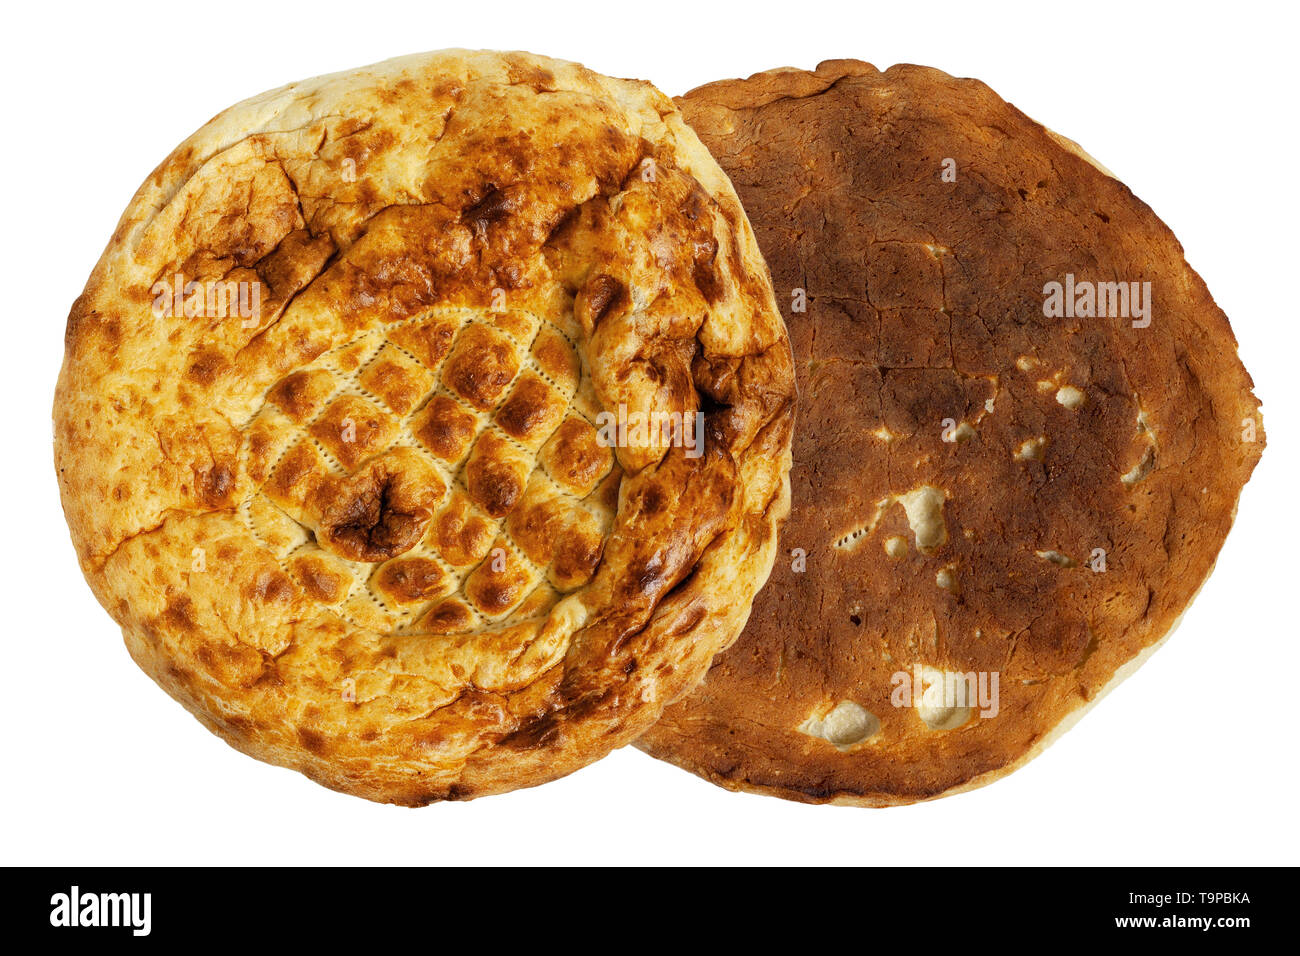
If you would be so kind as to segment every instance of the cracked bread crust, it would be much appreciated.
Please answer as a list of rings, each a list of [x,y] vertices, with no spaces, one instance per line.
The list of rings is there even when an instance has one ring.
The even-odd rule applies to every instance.
[[[741,638],[716,660],[701,687],[669,709],[637,746],[723,786],[806,802],[885,806],[929,799],[991,782],[1031,758],[1166,636],[1211,570],[1264,441],[1257,402],[1228,323],[1170,231],[1147,206],[1072,143],[1034,123],[979,82],[912,65],[879,72],[867,63],[843,60],[703,86],[677,102],[736,186],[764,251],[794,346],[802,406],[791,475],[794,502],[774,571]],[[1069,274],[1081,279],[1151,281],[1152,319],[1143,329],[1122,318],[1046,318],[1044,286]],[[896,705],[897,674],[918,668],[1000,676],[997,716]],[[806,311],[791,310],[793,289],[806,290]],[[948,158],[955,160],[955,181],[942,178]]]
[[[545,783],[628,743],[701,676],[713,654],[735,638],[772,563],[777,525],[786,513],[794,386],[789,344],[752,231],[727,180],[669,101],[647,83],[606,78],[574,64],[518,53],[442,51],[288,85],[227,109],[179,146],[140,187],[68,318],[65,360],[55,396],[56,463],[65,513],[84,574],[141,667],[210,729],[242,751],[347,793],[410,806]],[[667,434],[610,448],[596,426],[616,408],[704,415],[702,455]]]

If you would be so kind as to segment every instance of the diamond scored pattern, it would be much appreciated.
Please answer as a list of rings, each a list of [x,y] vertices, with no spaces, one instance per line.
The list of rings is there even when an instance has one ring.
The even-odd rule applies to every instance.
[[[593,574],[613,522],[619,474],[611,449],[600,446],[593,420],[600,408],[571,337],[557,326],[521,309],[499,313],[443,307],[385,328],[368,330],[277,383],[247,429],[245,455],[248,472],[260,488],[241,509],[246,524],[309,596],[355,625],[385,633],[459,634],[545,617],[563,594],[584,585]]]

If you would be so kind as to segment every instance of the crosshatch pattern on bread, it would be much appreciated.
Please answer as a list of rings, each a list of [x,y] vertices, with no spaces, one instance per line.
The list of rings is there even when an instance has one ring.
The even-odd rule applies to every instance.
[[[793,505],[776,565],[742,637],[716,660],[701,687],[673,707],[637,745],[725,786],[806,801],[888,805],[927,799],[986,783],[1026,762],[1166,636],[1210,572],[1264,443],[1259,408],[1229,325],[1168,228],[1131,192],[1070,142],[1029,119],[981,83],[906,64],[881,73],[864,62],[839,60],[810,71],[778,70],[701,87],[677,101],[735,184],[760,240],[794,344],[801,405],[792,469]],[[1100,315],[1096,293],[1107,282],[1127,284],[1129,306]],[[1075,309],[1054,300],[1069,289]]]
[[[56,461],[66,516],[87,581],[121,627],[135,661],[207,726],[241,750],[346,792],[407,805],[498,792],[558,777],[633,739],[701,676],[713,654],[735,638],[772,563],[776,528],[786,512],[794,384],[789,345],[756,242],[728,181],[668,100],[646,83],[608,79],[576,65],[527,55],[443,51],[289,85],[223,112],[169,155],[137,193],[68,319],[66,358],[55,401]],[[602,411],[703,413],[702,455],[666,441],[608,448],[595,427]]]
[[[566,330],[529,313],[439,310],[366,332],[278,382],[249,425],[244,467],[260,484],[240,508],[252,534],[276,555],[286,573],[309,595],[354,625],[384,632],[454,634],[511,626],[521,637],[540,628],[559,598],[591,581],[614,520],[622,471],[598,435],[599,400],[581,370],[576,327]],[[473,670],[474,646],[461,648],[465,674]]]

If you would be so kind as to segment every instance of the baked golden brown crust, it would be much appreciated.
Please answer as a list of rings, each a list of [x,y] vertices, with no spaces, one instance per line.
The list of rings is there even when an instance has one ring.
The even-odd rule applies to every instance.
[[[98,598],[122,627],[131,655],[166,690],[236,748],[351,794],[411,805],[529,786],[566,774],[634,738],[702,675],[712,655],[737,635],[772,562],[776,527],[787,509],[793,378],[788,341],[753,234],[726,179],[668,100],[650,86],[531,55],[441,51],[290,85],[224,111],[171,154],[138,191],[70,316],[55,406],[56,460],[64,508],[83,569]],[[610,448],[595,427],[618,408],[705,414],[703,455],[666,439]]]
[[[1027,760],[1165,636],[1210,571],[1264,442],[1259,410],[1229,326],[1167,227],[1138,199],[1073,145],[1019,113],[984,85],[925,68],[831,61],[812,72],[780,70],[698,88],[677,102],[732,179],[759,237],[793,341],[802,405],[791,476],[794,502],[775,569],[740,640],[716,660],[705,681],[638,742],[642,748],[722,785],[800,800],[881,806],[923,800],[988,782]],[[1071,274],[1081,282],[1151,281],[1150,325],[1118,317],[1046,317],[1045,288]],[[985,718],[945,700],[910,698],[919,665],[924,689],[940,671],[998,681],[998,713]],[[806,290],[806,312],[792,310],[794,289]]]

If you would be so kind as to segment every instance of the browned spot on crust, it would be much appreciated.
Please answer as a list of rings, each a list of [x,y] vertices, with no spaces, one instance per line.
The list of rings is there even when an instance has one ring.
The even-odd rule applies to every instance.
[[[235,476],[232,470],[224,464],[217,464],[202,473],[201,479],[200,496],[206,505],[212,507],[219,507],[227,502],[235,486]]]
[[[420,540],[444,489],[441,481],[433,471],[413,456],[394,454],[375,461],[353,476],[326,481],[315,494],[314,506],[320,515],[317,534],[322,546],[352,560],[375,562],[389,559],[408,551]]]
[[[294,597],[294,587],[290,577],[278,570],[264,570],[258,572],[254,577],[251,585],[245,590],[244,595],[249,601],[262,604],[289,603]]]
[[[439,395],[432,398],[412,421],[412,431],[416,438],[439,458],[445,461],[458,461],[469,451],[476,429],[475,417],[463,409],[452,399]]]
[[[464,567],[477,563],[487,551],[494,536],[494,526],[480,515],[475,513],[468,498],[464,494],[454,493],[446,508],[438,514],[434,535],[440,554],[453,566]]]
[[[405,349],[429,369],[437,367],[450,350],[458,327],[457,321],[449,315],[436,314],[426,319],[394,329],[388,333],[390,340]]]
[[[483,235],[491,225],[508,217],[515,207],[508,193],[499,190],[494,186],[488,186],[482,197],[465,209],[462,213],[462,220],[473,229],[476,234]]]
[[[469,628],[474,620],[473,614],[464,603],[456,600],[448,600],[437,606],[422,618],[420,622],[421,628],[435,634],[449,634],[461,632]]]
[[[427,558],[416,557],[393,561],[383,566],[377,574],[376,587],[388,598],[398,604],[406,604],[430,600],[444,593],[447,585],[447,576],[436,562]]]
[[[297,731],[297,738],[302,747],[310,753],[321,755],[328,753],[330,745],[324,735],[306,727],[299,727]]]
[[[543,450],[542,460],[552,480],[580,496],[585,496],[609,469],[613,460],[612,451],[600,443],[596,429],[580,418],[570,417],[560,425]]]
[[[553,430],[565,408],[565,401],[541,379],[533,375],[528,375],[521,378],[509,397],[496,414],[496,423],[510,436],[522,442],[529,442],[543,438]]]
[[[499,518],[507,514],[522,497],[531,466],[531,460],[505,439],[492,432],[485,432],[479,439],[466,464],[465,473],[466,486],[471,499],[490,516]]]
[[[631,305],[630,297],[626,286],[615,277],[603,273],[595,276],[589,281],[575,303],[575,309],[587,328],[595,329],[608,314],[625,312]]]
[[[501,544],[498,551],[490,552],[489,558],[466,579],[465,592],[475,608],[487,616],[496,616],[504,613],[522,600],[531,581],[529,574],[516,556]]]
[[[450,389],[461,398],[480,410],[491,409],[504,394],[519,368],[519,362],[514,345],[507,336],[488,327],[476,324],[468,327],[463,331],[443,369],[443,378]]]
[[[214,384],[219,376],[226,368],[228,364],[226,358],[219,350],[211,348],[201,348],[193,354],[186,370],[186,376],[195,383],[204,386],[210,386]]]
[[[198,627],[193,602],[186,594],[169,596],[166,602],[164,613],[164,618],[169,625],[187,633],[193,633]]]
[[[326,604],[335,604],[345,596],[350,582],[346,576],[340,573],[328,562],[315,555],[302,555],[294,558],[292,565],[292,572],[305,593],[311,598]]]
[[[298,422],[307,421],[317,413],[334,389],[333,377],[325,370],[302,370],[289,375],[276,385],[268,395],[268,400],[280,407],[289,417]]]
[[[354,469],[362,462],[387,448],[395,439],[398,433],[398,423],[387,413],[362,397],[351,395],[345,395],[333,401],[321,416],[311,424],[309,431],[345,468]]]

